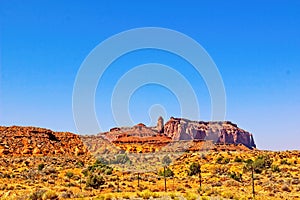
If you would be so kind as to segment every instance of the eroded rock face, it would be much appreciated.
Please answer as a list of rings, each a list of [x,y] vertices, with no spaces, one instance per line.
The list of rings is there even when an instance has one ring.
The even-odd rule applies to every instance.
[[[42,156],[51,155],[73,155],[77,156],[87,154],[88,152],[86,148],[82,142],[79,136],[75,134],[67,132],[54,132],[50,130],[42,128],[32,127],[21,127],[17,126],[7,127],[0,127],[0,155],[13,155],[17,156],[22,155],[37,155],[35,156],[44,155]]]
[[[159,127],[160,131],[158,131],[157,127],[148,127],[141,123],[131,127],[112,128],[109,132],[106,132],[99,135],[124,151],[129,152],[135,153],[137,152],[142,153],[146,153],[158,151],[162,147],[166,145],[171,142],[171,138],[160,132],[163,130],[163,120]]]
[[[165,132],[164,131],[164,121],[162,117],[160,116],[158,119],[157,123],[157,127],[156,127],[158,132],[161,133]]]
[[[217,143],[230,144],[243,144],[250,148],[256,148],[252,134],[244,130],[237,127],[237,125],[227,121],[221,122],[210,122],[196,121],[192,121],[185,119],[179,118],[175,118],[171,117],[169,121],[165,123],[164,129],[164,133],[171,138],[176,141],[181,140],[212,140]]]

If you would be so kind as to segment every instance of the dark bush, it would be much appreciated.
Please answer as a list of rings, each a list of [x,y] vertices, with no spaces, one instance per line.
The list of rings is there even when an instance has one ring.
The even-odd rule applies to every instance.
[[[40,171],[44,169],[45,165],[42,163],[38,165],[38,170]]]
[[[259,156],[253,161],[249,159],[246,161],[246,165],[244,169],[247,170],[251,170],[251,167],[257,173],[261,173],[264,169],[268,169],[272,167],[271,166],[273,162],[268,155],[263,155]]]
[[[102,185],[105,183],[105,182],[102,176],[97,175],[93,174],[94,175],[89,175],[88,179],[87,180],[86,185],[87,187],[91,187],[95,189],[97,189]]]
[[[196,175],[200,173],[200,164],[198,163],[193,162],[190,166],[188,174],[190,176]]]
[[[279,166],[277,165],[273,165],[271,166],[272,172],[280,172]]]
[[[171,169],[167,167],[165,170],[161,170],[159,173],[160,176],[171,177],[175,176],[174,175],[174,173]],[[165,171],[165,175],[164,173]]]
[[[235,157],[234,162],[242,162],[243,160],[241,158],[237,157]]]
[[[221,164],[222,164],[223,158],[225,157],[220,156],[218,158],[217,156],[216,163]]]
[[[229,173],[229,177],[239,182],[243,181],[242,180],[242,174],[234,172],[230,172],[232,173]]]
[[[231,161],[230,160],[229,158],[225,158],[223,161],[223,164],[227,164]]]
[[[96,161],[96,163],[101,164],[103,164],[108,165],[109,163],[109,161],[102,157],[99,157]]]
[[[73,172],[72,172],[69,171],[65,173],[65,176],[69,178],[70,179],[74,176]]]
[[[130,159],[127,155],[128,154],[119,154],[117,156],[116,154],[115,160],[114,158],[111,162],[111,164],[131,164],[131,160]]]
[[[83,169],[81,173],[86,177],[88,176],[89,170],[88,169],[84,169],[84,171]]]
[[[33,192],[29,197],[30,200],[42,200],[42,198],[43,194],[47,191],[45,190],[37,190]]]
[[[281,165],[290,165],[290,163],[286,160],[288,159],[282,159],[280,162]]]

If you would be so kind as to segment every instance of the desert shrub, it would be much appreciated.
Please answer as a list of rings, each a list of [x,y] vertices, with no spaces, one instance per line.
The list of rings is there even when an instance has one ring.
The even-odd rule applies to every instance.
[[[29,200],[42,200],[43,194],[47,191],[45,190],[37,190],[33,192],[32,192],[29,197]]]
[[[131,164],[131,160],[130,159],[127,155],[128,154],[119,154],[117,156],[116,154],[115,160],[114,158],[111,162],[111,164]]]
[[[86,177],[88,176],[89,170],[88,169],[84,169],[84,171],[83,169],[81,173]]]
[[[146,191],[139,192],[138,191],[137,196],[144,199],[150,199],[150,197],[157,198],[159,198],[160,197],[158,193],[152,192],[148,190],[144,190]]]
[[[93,174],[91,175],[89,175],[87,181],[86,180],[86,185],[87,187],[91,187],[95,189],[97,189],[102,185],[105,183],[105,182],[102,176],[97,175]]]
[[[247,164],[248,164],[248,165],[253,163],[253,160],[252,159],[248,159],[244,162]]]
[[[169,192],[169,195],[171,199],[175,199],[177,197],[176,193],[171,192],[170,194]]]
[[[114,197],[110,194],[106,194],[104,197],[104,200],[112,200],[113,198]]]
[[[199,174],[201,169],[200,168],[200,164],[195,162],[193,162],[190,166],[189,168],[188,175],[191,176]]]
[[[290,163],[286,160],[288,159],[282,159],[280,162],[281,165],[290,165]]]
[[[214,168],[213,169],[213,174],[220,175],[227,174],[227,173],[229,170],[230,169],[226,166],[224,165],[222,166],[218,166]]]
[[[76,166],[80,167],[84,167],[84,162],[80,160],[76,163]]]
[[[279,166],[277,165],[273,165],[271,166],[272,172],[280,172]]]
[[[71,179],[74,175],[74,173],[70,171],[69,171],[65,173],[65,176],[69,179]]]
[[[201,200],[210,200],[210,198],[206,196],[203,196],[202,195]]]
[[[46,175],[55,174],[57,173],[56,169],[51,167],[46,167],[48,168],[45,168],[44,172]]]
[[[223,158],[225,157],[221,155],[216,158],[216,163],[221,164],[227,164],[231,161],[230,160],[229,158]]]
[[[43,200],[58,200],[59,199],[57,194],[55,193],[57,192],[52,191],[48,191],[44,193],[42,197]]]
[[[238,163],[243,161],[241,158],[237,157],[235,157],[234,162],[238,162]]]
[[[171,169],[167,167],[165,170],[161,170],[159,173],[160,176],[171,177],[175,176],[174,175],[174,173]],[[165,175],[164,173],[165,171]]]
[[[130,199],[130,195],[126,193],[124,193],[123,195],[122,193],[122,198],[125,199]]]
[[[86,175],[93,172],[100,174],[98,173],[105,173],[106,170],[109,174],[108,170],[109,171],[111,170],[112,173],[113,169],[113,168],[105,164],[100,163],[102,162],[96,161],[93,165],[89,166],[88,167],[86,170],[83,170],[84,176],[86,173]]]
[[[186,191],[185,188],[184,188],[180,186],[179,185],[176,189],[176,191],[181,192],[185,192]]]
[[[187,193],[183,196],[188,200],[196,200],[198,196],[196,194],[192,193]]]
[[[45,165],[42,163],[38,165],[38,170],[40,171],[44,169]]]
[[[162,162],[164,165],[168,165],[172,162],[171,158],[167,155],[165,155],[162,160]]]
[[[253,168],[256,173],[260,173],[265,169],[266,169],[270,168],[273,162],[268,155],[260,155],[262,156],[258,156],[254,161],[250,160],[250,159],[246,161],[246,166],[243,168],[246,170],[251,170],[252,166]]]
[[[107,168],[104,172],[104,174],[109,175],[111,175],[113,171],[113,169],[111,168]]]
[[[282,191],[291,192],[291,190],[288,185],[284,184],[283,186],[282,184],[282,188],[281,186]]]
[[[222,195],[224,198],[233,199],[235,197],[233,193],[229,191],[226,191],[222,193]]]
[[[222,164],[222,162],[224,158],[223,156],[219,156],[218,158],[217,156],[216,163],[221,164]]]
[[[242,174],[234,172],[230,172],[232,173],[229,173],[229,177],[239,182],[243,181],[242,180]]]
[[[223,164],[227,164],[231,161],[230,160],[229,158],[225,158],[223,161]]]
[[[108,165],[109,163],[109,161],[102,157],[98,157],[100,158],[97,158],[96,163],[101,164],[103,164]]]
[[[256,161],[261,160],[263,161],[263,167],[266,168],[270,168],[273,162],[271,158],[267,155],[264,155],[260,156],[255,160],[254,165]]]

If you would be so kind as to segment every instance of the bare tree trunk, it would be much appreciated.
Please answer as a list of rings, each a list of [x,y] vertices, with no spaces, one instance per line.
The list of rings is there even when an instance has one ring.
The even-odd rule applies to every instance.
[[[139,172],[138,175],[138,189],[140,186],[140,181]]]
[[[166,180],[166,173],[165,175],[166,171],[166,167],[164,165],[164,181],[165,193],[167,191]]]
[[[255,200],[255,193],[254,180],[254,169],[252,164],[251,168],[252,174],[252,191],[253,197]]]

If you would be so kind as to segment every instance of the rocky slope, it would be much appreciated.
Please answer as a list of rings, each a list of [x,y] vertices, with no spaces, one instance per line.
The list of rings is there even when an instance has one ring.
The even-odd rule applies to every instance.
[[[163,134],[161,129],[163,126],[163,124],[160,125],[158,130],[152,127],[147,127],[141,123],[132,127],[122,128],[114,128],[107,132],[99,135],[108,140],[112,143],[117,147],[127,152],[136,153],[145,153],[154,152],[160,150],[164,146],[170,143],[172,139]],[[159,121],[161,122],[162,117]]]
[[[67,132],[54,132],[50,130],[42,128],[30,127],[21,127],[17,126],[7,127],[0,126],[0,155],[12,155],[16,156],[27,155],[39,155],[43,156],[52,155],[73,155],[77,156],[87,154],[88,152],[85,146],[82,142],[79,136],[75,134]]]
[[[244,130],[237,127],[237,125],[227,121],[221,122],[210,122],[196,121],[192,121],[185,119],[179,118],[175,118],[171,117],[169,121],[163,127],[165,135],[172,138],[172,140],[176,141],[181,140],[212,140],[216,143],[229,144],[242,144],[250,148],[256,148],[256,146],[252,134]]]

